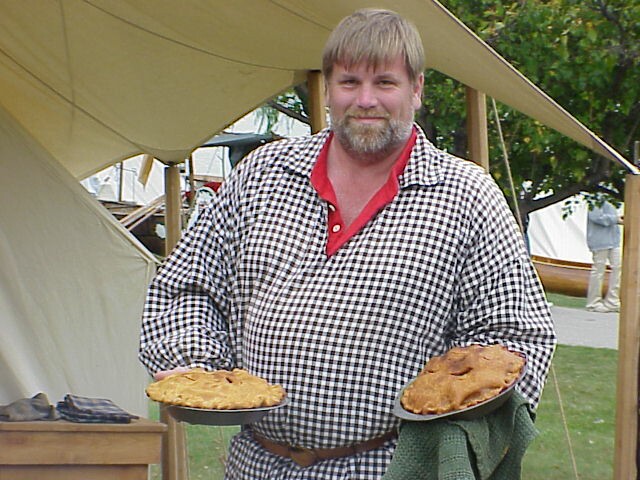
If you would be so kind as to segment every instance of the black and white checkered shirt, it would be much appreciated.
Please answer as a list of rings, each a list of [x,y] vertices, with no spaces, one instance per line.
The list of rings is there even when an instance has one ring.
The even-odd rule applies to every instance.
[[[441,354],[454,345],[501,343],[528,356],[528,373],[518,388],[534,406],[538,403],[556,339],[548,306],[511,212],[496,184],[480,167],[435,149],[420,131],[410,159],[399,181],[399,195],[334,254],[327,258],[327,209],[308,179],[329,131],[317,135],[274,142],[254,151],[234,171],[218,193],[211,208],[205,211],[161,268],[150,286],[143,322],[139,357],[151,373],[181,365],[211,369],[239,366],[285,388],[292,402],[252,426],[256,432],[277,442],[307,447],[329,448],[362,442],[392,430],[398,423],[391,413],[393,400],[402,386],[418,373],[431,356]],[[322,461],[307,469],[264,451],[245,429],[231,442],[227,479],[301,480],[380,479],[394,451],[394,440],[376,450],[341,459]]]

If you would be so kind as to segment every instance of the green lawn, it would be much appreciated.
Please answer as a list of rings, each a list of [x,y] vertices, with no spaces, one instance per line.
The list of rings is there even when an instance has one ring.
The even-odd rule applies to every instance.
[[[540,433],[529,449],[524,459],[523,479],[530,480],[576,479],[572,466],[571,444],[579,480],[599,480],[612,478],[615,422],[615,398],[617,362],[617,350],[564,346],[560,345],[553,362],[553,370],[549,376],[538,411],[536,425]],[[564,413],[563,417],[554,380],[555,371]],[[564,429],[567,425],[569,440]]]
[[[583,297],[576,297],[553,293],[549,293],[546,294],[548,301],[558,306],[565,307],[573,308],[584,309],[586,305],[586,299]]]

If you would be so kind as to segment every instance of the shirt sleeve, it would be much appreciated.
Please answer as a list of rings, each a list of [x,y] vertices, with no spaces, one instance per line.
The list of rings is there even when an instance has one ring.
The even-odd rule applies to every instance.
[[[538,404],[547,376],[556,342],[556,337],[550,310],[538,276],[526,251],[523,240],[514,218],[497,186],[493,181],[486,181],[487,188],[479,193],[470,210],[475,218],[470,245],[461,270],[454,336],[454,344],[465,345],[474,343],[489,344],[498,343],[527,356],[527,370],[524,378],[517,387],[535,409]]]
[[[227,321],[229,280],[231,276],[231,254],[228,240],[230,220],[228,212],[233,210],[228,194],[221,189],[211,206],[203,210],[194,226],[187,231],[172,253],[168,256],[149,286],[143,313],[139,352],[139,358],[150,374],[179,366],[200,367],[207,369],[230,369],[234,363],[228,341],[228,328]]]

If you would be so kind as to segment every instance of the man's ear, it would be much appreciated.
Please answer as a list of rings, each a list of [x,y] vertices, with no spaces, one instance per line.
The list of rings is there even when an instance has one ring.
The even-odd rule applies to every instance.
[[[323,75],[324,94],[325,100],[325,104],[328,104],[329,100],[329,79]]]
[[[422,105],[422,98],[424,86],[424,74],[420,72],[420,74],[414,83],[413,88],[413,105],[415,110],[418,110]]]

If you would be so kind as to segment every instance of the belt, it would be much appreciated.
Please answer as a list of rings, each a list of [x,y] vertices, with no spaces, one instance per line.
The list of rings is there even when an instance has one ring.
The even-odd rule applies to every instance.
[[[287,445],[274,442],[253,432],[252,434],[255,440],[264,448],[271,453],[290,459],[302,467],[308,467],[319,461],[343,457],[365,452],[375,449],[381,446],[386,442],[397,437],[397,431],[391,431],[383,435],[363,442],[358,444],[333,448],[309,448]]]

